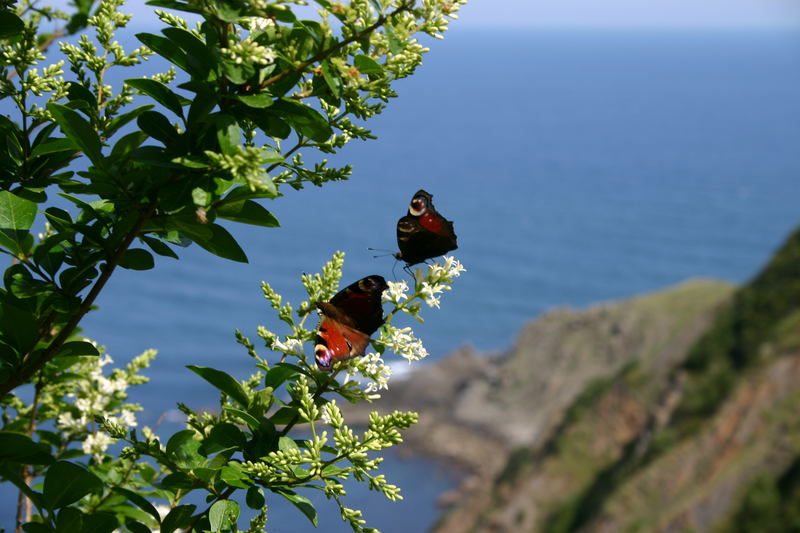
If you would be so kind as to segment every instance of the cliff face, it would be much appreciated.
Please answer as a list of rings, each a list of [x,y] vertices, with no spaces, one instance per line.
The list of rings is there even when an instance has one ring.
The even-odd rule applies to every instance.
[[[491,532],[742,531],[743,518],[762,515],[778,525],[768,531],[788,531],[800,492],[800,320],[800,231],[752,282],[739,289],[714,281],[692,281],[662,292],[579,311],[556,310],[525,327],[512,351],[498,356],[482,356],[467,348],[400,381],[372,407],[382,411],[410,409],[420,412],[421,422],[408,433],[406,448],[449,460],[470,472],[459,489],[444,498],[447,507],[435,532]]]

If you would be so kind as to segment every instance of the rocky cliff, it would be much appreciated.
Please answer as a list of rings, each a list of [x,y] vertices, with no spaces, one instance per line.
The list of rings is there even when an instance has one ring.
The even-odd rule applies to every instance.
[[[740,288],[709,280],[694,280],[661,292],[581,310],[555,310],[525,327],[510,352],[486,357],[466,348],[397,382],[373,407],[381,411],[411,409],[420,412],[420,423],[408,433],[406,449],[442,458],[469,472],[460,488],[442,499],[446,507],[435,532],[599,531],[740,531],[744,520],[760,513],[767,518],[786,515],[772,531],[788,531],[800,491],[800,267],[800,235],[799,231],[752,282]],[[364,411],[353,411],[350,416],[366,416]]]

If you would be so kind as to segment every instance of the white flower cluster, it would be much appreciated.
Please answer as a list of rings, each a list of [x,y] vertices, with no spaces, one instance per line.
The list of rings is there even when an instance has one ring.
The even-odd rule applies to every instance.
[[[104,375],[103,368],[114,361],[108,354],[95,358],[90,358],[72,367],[71,371],[87,377],[73,382],[73,390],[67,393],[65,397],[73,399],[74,409],[60,413],[56,420],[56,426],[62,433],[66,440],[81,440],[83,453],[93,455],[96,460],[101,460],[106,450],[115,440],[105,432],[92,429],[96,415],[103,416],[110,424],[122,427],[137,427],[137,421],[134,411],[139,406],[121,403],[126,398],[129,385],[142,382],[142,378],[115,368],[108,376]],[[148,361],[154,357],[155,351],[148,351],[137,358],[132,365],[146,366]]]
[[[407,293],[409,289],[408,283],[404,280],[397,282],[393,282],[391,281],[387,282],[388,288],[383,295],[383,301],[397,305],[408,298]]]
[[[362,381],[354,376],[358,375],[366,379],[365,391],[371,399],[377,399],[381,395],[376,393],[383,389],[388,389],[388,382],[392,372],[392,368],[383,361],[380,354],[371,352],[355,360],[349,367],[347,371],[347,380],[355,378],[361,383]]]
[[[271,65],[275,60],[276,56],[274,50],[271,48],[260,45],[249,37],[248,37],[237,43],[230,43],[228,48],[221,48],[221,52],[225,54],[237,64],[248,63],[252,64]]]
[[[414,337],[410,327],[398,328],[391,326],[384,326],[381,331],[379,342],[394,352],[410,362],[423,359],[429,355],[421,340]]]
[[[301,340],[294,338],[287,338],[283,341],[276,337],[269,348],[275,351],[298,356],[302,356],[303,352],[303,343]]]
[[[465,269],[458,260],[451,256],[445,256],[443,264],[435,263],[428,266],[428,271],[418,287],[419,293],[429,307],[439,307],[440,303],[440,298],[436,295],[446,290],[451,290],[450,285],[455,277],[459,277]]]
[[[249,29],[253,32],[263,32],[272,27],[275,26],[275,21],[269,18],[259,17],[252,17],[249,22]]]

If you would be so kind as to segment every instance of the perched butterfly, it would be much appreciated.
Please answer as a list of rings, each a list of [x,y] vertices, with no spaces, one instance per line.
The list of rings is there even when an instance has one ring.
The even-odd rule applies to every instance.
[[[330,370],[335,362],[349,359],[355,356],[364,354],[370,337],[384,322],[383,311],[381,303],[381,294],[388,286],[384,278],[378,275],[371,275],[355,282],[336,293],[329,302],[321,302],[316,304],[322,315],[315,341],[315,357],[318,367],[323,370]]]
[[[394,254],[395,259],[406,261],[407,267],[444,254],[457,248],[457,241],[452,222],[447,220],[437,212],[432,203],[432,195],[423,190],[419,190],[413,197],[408,208],[408,214],[400,219],[397,224],[397,239],[400,252]]]

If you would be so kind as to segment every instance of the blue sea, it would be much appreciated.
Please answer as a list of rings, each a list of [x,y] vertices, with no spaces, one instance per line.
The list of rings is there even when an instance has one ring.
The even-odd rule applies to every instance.
[[[351,180],[302,191],[284,190],[285,196],[265,205],[281,220],[282,229],[231,227],[251,259],[246,266],[224,261],[193,247],[181,251],[181,260],[161,259],[153,272],[118,271],[85,323],[85,333],[100,342],[120,365],[149,347],[160,350],[148,384],[134,389],[131,399],[146,406],[139,423],[152,425],[180,399],[198,408],[215,406],[216,392],[184,367],[189,364],[217,367],[242,378],[252,373],[249,356],[233,341],[235,328],[254,339],[257,326],[276,327],[276,318],[261,295],[259,283],[266,279],[290,302],[304,298],[299,275],[316,272],[335,250],[346,251],[345,284],[372,273],[401,280],[405,275],[391,257],[374,258],[368,247],[396,249],[395,225],[417,188],[432,192],[437,209],[454,222],[460,248],[454,254],[467,269],[437,310],[426,310],[424,324],[413,326],[435,360],[466,344],[489,353],[508,349],[522,326],[551,307],[587,305],[655,290],[695,277],[714,277],[741,283],[754,275],[793,228],[800,226],[800,31],[646,30],[461,30],[456,23],[444,41],[435,41],[418,74],[397,84],[399,98],[369,124],[379,140],[349,145],[332,161],[355,166]],[[368,524],[387,533],[424,531],[437,519],[436,497],[454,484],[446,470],[425,460],[390,456],[385,468],[388,480],[403,487],[406,500],[395,505],[354,488],[348,506],[364,509]],[[270,532],[314,532],[299,512],[276,501],[270,512]],[[329,502],[321,501],[323,532],[347,532]]]

